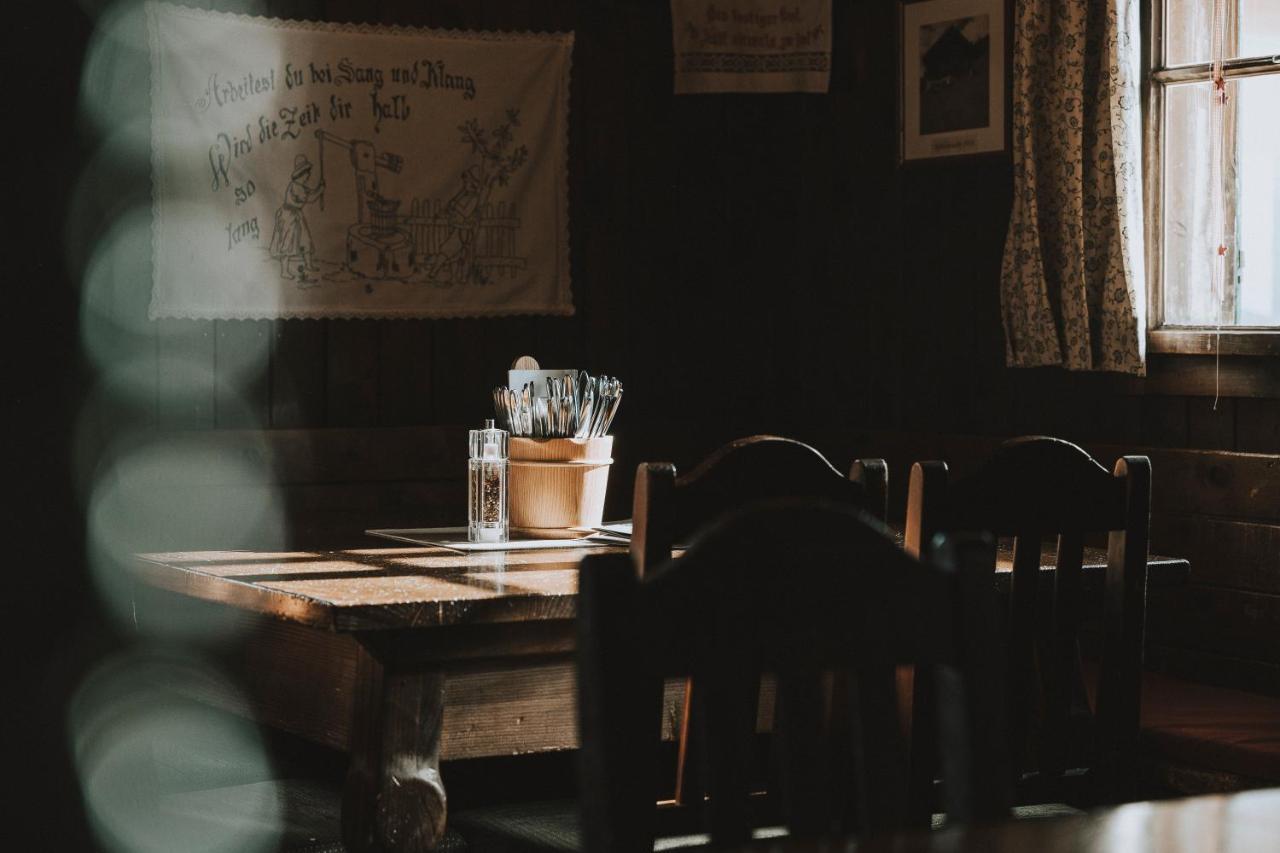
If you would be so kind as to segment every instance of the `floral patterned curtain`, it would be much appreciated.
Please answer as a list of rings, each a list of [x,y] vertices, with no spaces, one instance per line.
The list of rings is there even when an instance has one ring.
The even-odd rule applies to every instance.
[[[1145,293],[1141,171],[1140,38],[1138,0],[1018,0],[1016,7],[1013,53],[1013,133],[1014,201],[1002,267],[1002,307],[1008,365],[1020,367],[1059,365],[1070,369],[1145,373]]]

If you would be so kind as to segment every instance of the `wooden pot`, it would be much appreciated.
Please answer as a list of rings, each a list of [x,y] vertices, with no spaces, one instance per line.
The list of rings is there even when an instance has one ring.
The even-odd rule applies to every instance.
[[[509,508],[511,526],[524,532],[554,538],[581,535],[580,529],[600,526],[602,519],[612,448],[612,435],[586,439],[535,439],[514,436],[510,440]]]

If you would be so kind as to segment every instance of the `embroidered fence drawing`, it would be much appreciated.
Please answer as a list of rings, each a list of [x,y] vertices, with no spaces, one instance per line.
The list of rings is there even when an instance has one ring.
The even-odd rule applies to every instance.
[[[526,267],[526,259],[517,255],[517,235],[521,222],[514,204],[508,202],[484,203],[479,207],[471,263],[485,281],[496,277],[513,278]],[[409,214],[403,221],[409,232],[414,247],[413,264],[415,268],[426,268],[430,258],[441,256],[454,229],[447,211],[448,203],[440,199],[413,199]],[[455,259],[452,264],[441,264],[438,269],[452,281],[466,280],[468,271],[463,259]]]

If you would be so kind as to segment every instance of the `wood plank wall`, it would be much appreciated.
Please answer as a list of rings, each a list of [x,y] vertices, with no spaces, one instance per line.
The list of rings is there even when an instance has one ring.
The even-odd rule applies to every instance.
[[[146,322],[150,273],[136,227],[149,207],[146,153],[101,137],[86,164],[97,171],[75,196],[69,232],[85,263],[97,247],[118,245],[108,273],[90,280],[84,296],[103,326],[97,388],[84,411],[107,440],[126,426],[196,429],[371,427],[475,424],[486,414],[488,393],[516,354],[621,376],[629,393],[617,426],[621,474],[613,491],[615,507],[626,506],[626,462],[664,452],[681,460],[745,432],[880,429],[987,435],[1047,433],[1086,443],[1280,453],[1280,399],[1244,396],[1235,366],[1228,365],[1225,396],[1214,410],[1202,379],[1186,394],[1171,393],[1168,381],[1005,369],[999,314],[999,267],[1010,206],[1011,168],[1007,156],[897,167],[897,3],[884,0],[835,3],[833,72],[830,95],[672,97],[669,4],[639,0],[274,0],[254,4],[225,0],[217,8],[256,10],[279,16],[464,28],[575,30],[570,181],[574,317],[443,321]],[[1214,504],[1156,532],[1172,551],[1184,548],[1198,559],[1195,592],[1222,590],[1213,618],[1225,623],[1244,610],[1268,614],[1257,624],[1274,626],[1280,603],[1274,556],[1280,513],[1250,497],[1243,503]],[[1235,639],[1237,653],[1262,646],[1264,638],[1247,633]]]

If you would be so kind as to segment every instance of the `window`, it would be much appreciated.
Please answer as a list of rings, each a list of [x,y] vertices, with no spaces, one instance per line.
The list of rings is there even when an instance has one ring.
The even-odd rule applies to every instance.
[[[1223,119],[1224,216],[1228,236],[1221,303],[1212,288],[1217,243],[1212,187],[1211,129],[1213,0],[1147,0],[1151,8],[1148,175],[1153,206],[1149,227],[1154,326],[1167,330],[1213,326],[1280,330],[1280,0],[1226,0],[1225,71],[1228,99]]]

